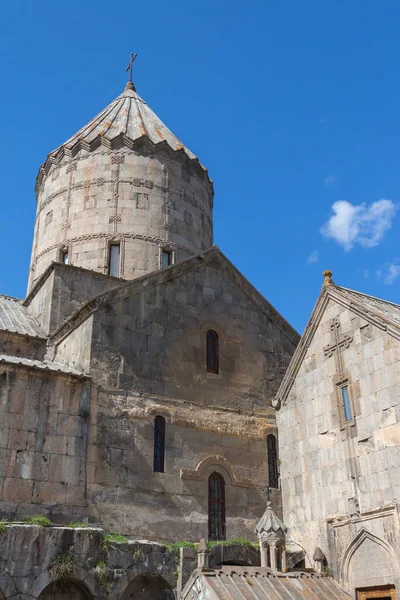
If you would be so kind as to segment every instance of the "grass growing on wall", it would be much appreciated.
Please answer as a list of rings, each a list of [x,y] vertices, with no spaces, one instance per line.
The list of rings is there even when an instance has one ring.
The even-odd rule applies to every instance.
[[[206,542],[207,547],[210,549],[216,546],[225,546],[238,545],[249,548],[256,549],[259,547],[258,543],[250,541],[242,537],[230,540],[211,540]],[[179,557],[180,548],[192,548],[197,551],[198,543],[196,543],[185,541],[180,541],[175,543],[170,544],[162,542],[166,549],[170,551],[174,556]]]
[[[54,579],[59,580],[67,579],[73,576],[75,571],[75,565],[73,556],[70,552],[66,552],[59,555],[54,561],[50,569],[51,574],[53,575]]]
[[[94,573],[97,580],[98,580],[99,584],[103,589],[107,589],[108,583],[109,571],[107,563],[104,561],[99,561],[96,565],[94,569]]]
[[[32,516],[27,516],[23,518],[23,522],[28,523],[26,524],[34,525],[42,527],[50,527],[52,524],[50,520],[46,517],[42,515],[34,515]]]
[[[8,523],[6,522],[8,521],[0,520],[0,533],[3,533],[5,530]]]
[[[112,543],[127,543],[128,539],[124,536],[119,534],[113,533],[109,533],[111,534],[107,534],[104,536],[103,547],[104,549],[108,549]]]

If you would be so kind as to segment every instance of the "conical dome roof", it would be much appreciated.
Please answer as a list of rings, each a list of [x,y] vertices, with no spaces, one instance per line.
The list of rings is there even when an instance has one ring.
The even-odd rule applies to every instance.
[[[269,503],[264,513],[264,514],[259,521],[256,527],[256,532],[258,536],[262,536],[264,534],[279,534],[283,536],[286,533],[287,529],[284,523],[280,520],[272,509]]]
[[[143,99],[138,95],[132,82],[128,82],[123,93],[114,100],[95,117],[75,134],[48,155],[47,161],[41,166],[38,177],[38,184],[47,171],[50,164],[56,162],[65,154],[73,156],[82,149],[89,151],[94,150],[100,145],[104,145],[112,149],[124,145],[132,149],[143,138],[147,139],[155,148],[167,145],[171,150],[176,152],[180,151],[185,153],[189,160],[197,163],[203,173],[208,173],[196,156],[184,145],[180,141],[151,109]]]

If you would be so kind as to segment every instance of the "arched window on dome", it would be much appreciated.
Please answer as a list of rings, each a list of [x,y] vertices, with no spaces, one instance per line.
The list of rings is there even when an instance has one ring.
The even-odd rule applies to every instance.
[[[208,330],[206,336],[207,355],[206,359],[207,369],[208,372],[218,374],[219,370],[219,351],[218,334],[213,330]]]
[[[226,540],[225,507],[225,482],[223,476],[217,472],[213,472],[209,477],[209,493],[208,500],[209,514],[208,518],[209,532],[209,540]]]
[[[278,470],[277,449],[277,445],[275,436],[270,433],[267,437],[267,445],[268,467],[268,477],[269,487],[278,488]]]
[[[153,469],[154,472],[165,472],[165,419],[161,416],[156,416],[154,420],[154,446]]]

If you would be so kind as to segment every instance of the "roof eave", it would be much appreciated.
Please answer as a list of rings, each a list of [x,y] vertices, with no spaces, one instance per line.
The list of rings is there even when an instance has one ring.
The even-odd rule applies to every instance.
[[[120,134],[110,139],[105,135],[99,135],[90,142],[79,140],[69,147],[64,144],[48,155],[46,161],[41,165],[36,179],[35,192],[38,193],[43,180],[47,175],[52,165],[56,165],[60,163],[64,156],[74,158],[82,149],[87,151],[92,152],[103,146],[110,150],[117,150],[123,147],[133,150],[137,149],[144,144],[148,145],[151,151],[155,153],[163,151],[167,151],[171,156],[180,158],[184,156],[187,161],[193,166],[199,176],[207,178],[213,189],[213,183],[209,176],[207,169],[201,164],[198,158],[189,154],[184,147],[176,149],[172,148],[165,139],[157,143],[152,142],[148,136],[144,134],[138,138],[133,139],[125,134]]]

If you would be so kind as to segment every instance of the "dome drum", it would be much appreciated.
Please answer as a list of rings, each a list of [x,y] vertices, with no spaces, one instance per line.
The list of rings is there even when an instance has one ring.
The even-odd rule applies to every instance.
[[[53,261],[62,261],[66,256],[69,264],[128,279],[132,279],[161,267],[163,250],[169,253],[174,262],[179,262],[212,246],[212,214],[213,186],[205,170],[190,152],[164,127],[164,140],[156,145],[151,138],[151,128],[141,114],[144,129],[148,135],[142,132],[134,150],[125,146],[126,136],[120,134],[109,143],[119,141],[116,149],[107,148],[106,132],[98,131],[94,139],[85,139],[84,130],[88,131],[86,138],[91,138],[102,120],[101,114],[92,121],[92,126],[83,129],[69,141],[51,154],[39,173],[37,184],[37,209],[29,288]],[[127,91],[109,106],[121,104],[119,114],[128,101],[149,112],[147,105],[132,91]],[[110,274],[111,246],[118,246],[118,271]],[[126,130],[133,129],[128,119]]]

